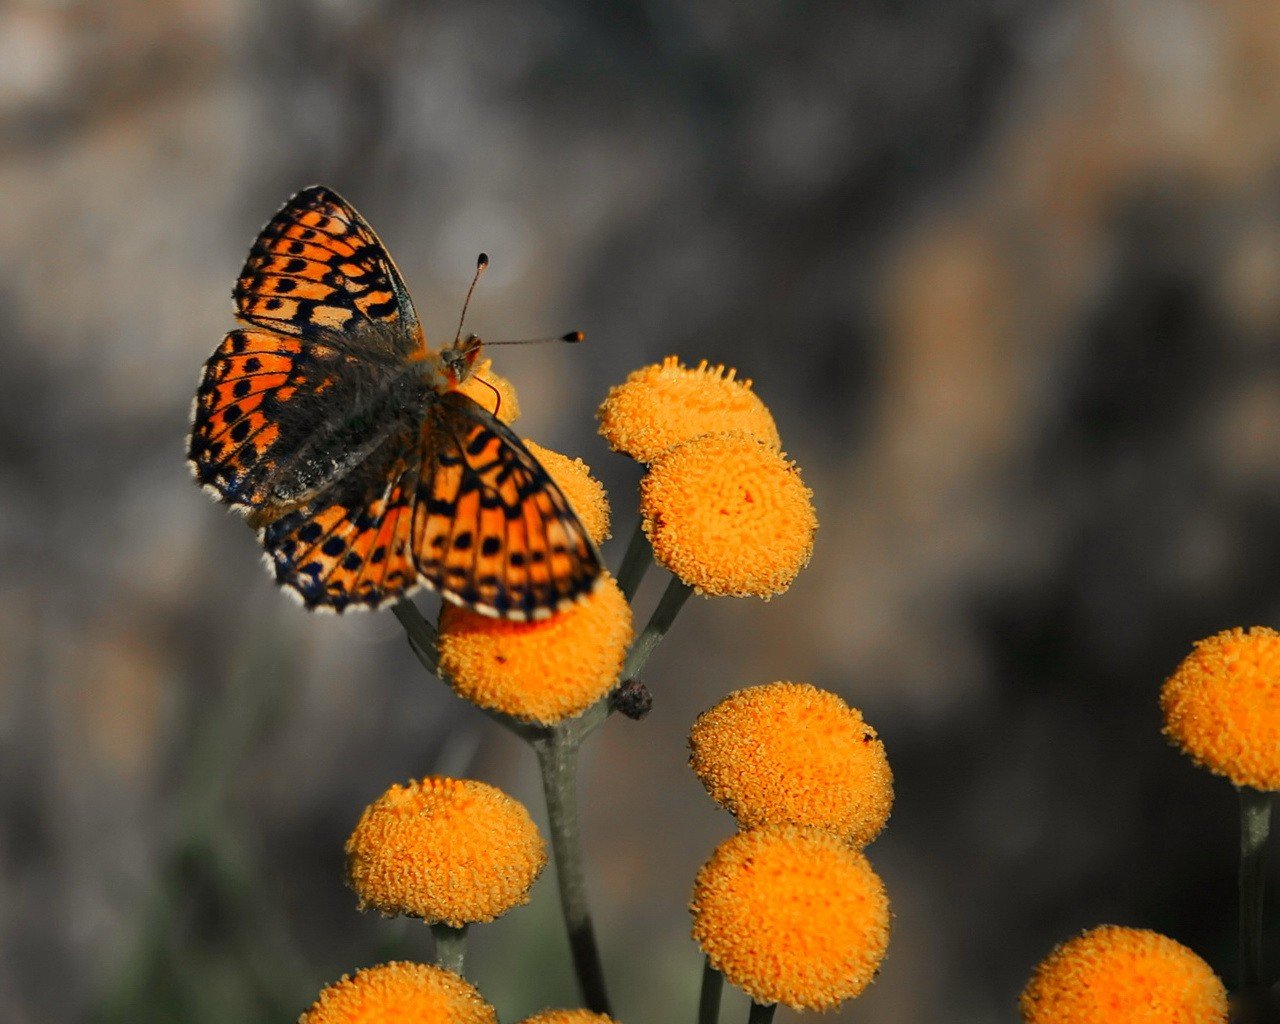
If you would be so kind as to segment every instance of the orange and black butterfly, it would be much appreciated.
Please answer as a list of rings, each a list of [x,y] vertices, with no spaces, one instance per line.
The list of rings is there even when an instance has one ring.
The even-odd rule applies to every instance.
[[[513,431],[457,387],[471,372],[482,342],[473,336],[432,353],[399,272],[372,228],[346,201],[326,187],[312,186],[290,199],[256,238],[233,293],[238,317],[250,326],[231,331],[205,365],[195,405],[188,455],[197,479],[224,501],[244,512],[259,534],[278,583],[295,591],[309,608],[375,607],[426,583],[451,601],[487,615],[519,620],[541,619],[587,595],[602,574],[600,556],[561,491]]]

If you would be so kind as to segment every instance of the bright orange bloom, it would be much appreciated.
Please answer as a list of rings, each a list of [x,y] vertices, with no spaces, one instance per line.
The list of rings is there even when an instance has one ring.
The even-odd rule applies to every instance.
[[[805,683],[780,682],[737,691],[698,718],[690,734],[691,766],[715,801],[730,810],[744,828],[768,824],[792,824],[827,829],[862,847],[878,836],[887,821],[893,800],[892,776],[882,743],[858,710],[850,707],[838,696]]]
[[[577,715],[609,691],[617,679],[633,635],[631,609],[612,577],[605,576],[584,601],[545,620],[522,622],[490,618],[447,603],[442,609],[438,645],[442,672],[459,695],[480,706],[526,720],[549,724]]]
[[[401,786],[395,784],[367,808],[346,845],[349,881],[363,908],[373,908],[387,915],[404,914],[459,927],[467,923],[488,921],[527,901],[529,890],[546,863],[546,847],[525,807],[496,788],[478,781],[430,777]]]
[[[862,853],[827,831],[783,826],[742,831],[722,844],[698,873],[690,906],[693,916],[693,936],[716,969],[760,1004],[783,1003],[797,1009],[825,1010],[861,993],[874,977],[888,946],[890,917],[888,900],[882,883]]]
[[[525,439],[526,446],[561,489],[593,541],[598,545],[610,537],[610,505],[603,485],[591,475],[589,468],[581,458],[572,458]]]
[[[679,445],[654,462],[641,483],[640,503],[643,526],[657,561],[700,593],[713,596],[755,596],[767,598],[785,591],[810,558],[817,521],[809,491],[794,464],[773,448],[743,434],[708,435]]]
[[[472,372],[460,385],[458,389],[473,399],[485,409],[496,414],[498,419],[509,424],[520,416],[520,407],[515,389],[509,380],[493,371],[492,362],[487,356],[481,356],[474,365]]]
[[[613,388],[599,408],[600,432],[613,449],[647,463],[684,441],[709,433],[746,432],[776,450],[780,445],[778,431],[769,410],[751,389],[751,381],[735,379],[736,371],[702,362],[695,368],[683,367],[676,356],[668,356],[661,364],[644,367],[631,373],[623,384]]]
[[[1200,957],[1173,939],[1148,930],[1105,925],[1086,932],[1054,949],[1035,971],[1019,1002],[1025,1024],[1224,1024],[1227,1020],[1227,996],[1223,983]]]
[[[497,1024],[496,1012],[469,983],[457,975],[438,967],[408,962],[391,962],[362,970],[325,988],[314,1003],[299,1019],[299,1024]]]
[[[1236,627],[1200,641],[1164,685],[1161,696],[1166,735],[1199,764],[1239,785],[1264,790],[1280,790],[1280,633],[1266,627],[1254,627],[1247,632]]]
[[[523,1019],[519,1024],[617,1024],[612,1017],[585,1009],[547,1009]]]

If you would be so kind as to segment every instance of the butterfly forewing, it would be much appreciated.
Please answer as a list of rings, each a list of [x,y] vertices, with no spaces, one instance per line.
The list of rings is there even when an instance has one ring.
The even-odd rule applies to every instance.
[[[434,471],[422,475],[415,507],[414,546],[419,574],[449,599],[489,615],[518,619],[538,618],[565,608],[592,590],[602,571],[598,553],[559,488],[513,432],[468,396],[451,391],[430,407],[424,432],[425,464]]]
[[[373,230],[348,202],[327,187],[313,186],[293,196],[261,231],[251,250],[233,293],[239,316],[253,323],[289,334],[305,334],[313,330],[341,331],[356,329],[362,324],[395,325],[399,330],[395,335],[406,355],[424,347],[417,315],[396,266]]]

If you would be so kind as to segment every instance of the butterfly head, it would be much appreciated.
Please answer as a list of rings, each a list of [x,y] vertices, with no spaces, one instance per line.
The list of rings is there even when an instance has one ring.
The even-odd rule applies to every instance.
[[[483,342],[477,335],[471,334],[464,339],[459,338],[441,352],[440,356],[445,376],[450,387],[456,387],[466,380],[471,374],[482,349]]]

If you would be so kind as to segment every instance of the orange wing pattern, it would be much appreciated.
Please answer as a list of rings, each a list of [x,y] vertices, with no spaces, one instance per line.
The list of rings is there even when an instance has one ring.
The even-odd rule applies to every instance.
[[[603,569],[597,551],[562,492],[514,433],[472,399],[458,392],[449,392],[429,409],[425,431],[425,467],[415,506],[413,530],[415,556],[420,576],[449,600],[488,615],[521,620],[543,618],[579,600],[593,589]]]
[[[348,483],[337,487],[303,511],[291,513],[264,528],[260,533],[278,582],[296,592],[307,607],[326,607],[340,612],[351,604],[373,607],[402,596],[418,584],[412,549],[412,500],[418,476],[417,461],[405,458],[413,453],[395,453],[390,456],[390,463],[373,472],[361,472],[365,485]]]
[[[234,505],[254,506],[266,496],[251,481],[261,482],[271,468],[265,457],[280,436],[280,428],[272,413],[272,403],[288,403],[299,385],[297,362],[305,349],[301,340],[253,330],[238,330],[230,332],[205,366],[197,393],[188,456],[200,483],[214,488],[222,499]]]
[[[287,334],[306,334],[311,330],[350,331],[364,324],[395,325],[406,355],[425,346],[415,310],[397,268],[374,231],[349,203],[327,187],[313,185],[292,197],[258,235],[233,292],[238,315],[251,323]]]

